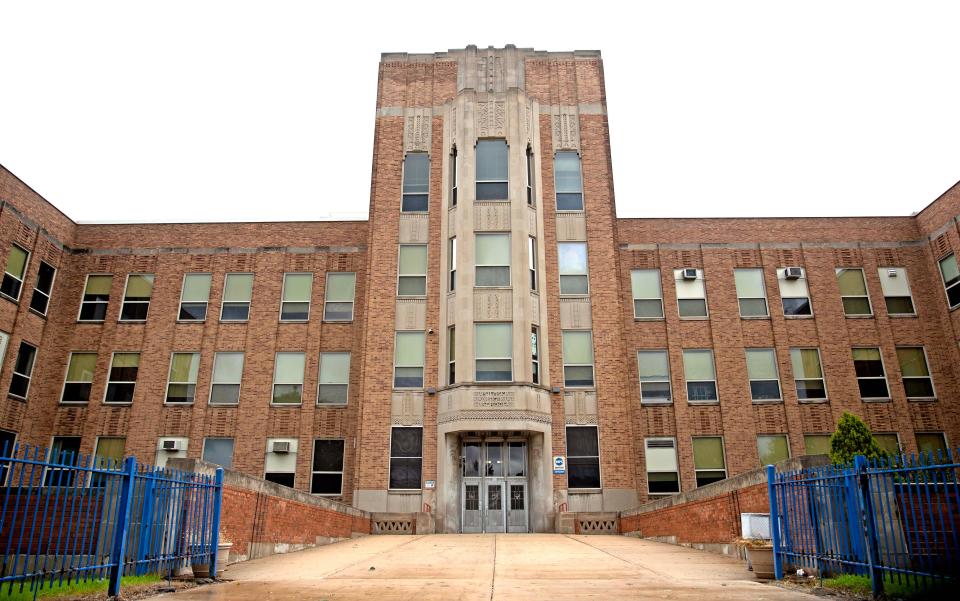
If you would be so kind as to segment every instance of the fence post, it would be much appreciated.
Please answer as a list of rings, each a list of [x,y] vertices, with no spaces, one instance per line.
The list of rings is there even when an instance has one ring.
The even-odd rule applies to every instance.
[[[867,557],[870,574],[872,592],[875,598],[883,592],[883,573],[881,568],[878,564],[878,541],[873,517],[874,513],[869,481],[869,476],[867,472],[868,465],[866,457],[862,455],[855,455],[855,468],[860,490],[862,518],[867,539]]]
[[[117,520],[115,526],[113,543],[111,547],[111,562],[108,593],[110,597],[117,597],[120,592],[120,585],[123,572],[126,542],[131,519],[131,507],[136,471],[136,459],[130,455],[124,460],[118,507]]]
[[[773,548],[774,571],[776,580],[783,579],[783,574],[782,559],[780,553],[780,546],[779,511],[775,488],[776,470],[773,465],[767,465],[767,484],[770,509],[770,529]]]
[[[211,530],[210,576],[209,577],[216,580],[218,555],[219,533],[220,527],[223,481],[224,471],[222,467],[216,468],[214,484],[215,485],[214,496],[214,500]]]

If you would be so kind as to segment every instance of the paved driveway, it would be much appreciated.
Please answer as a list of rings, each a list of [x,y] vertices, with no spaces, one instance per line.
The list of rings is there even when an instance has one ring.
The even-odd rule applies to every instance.
[[[224,577],[233,581],[176,593],[175,600],[271,601],[278,600],[345,601],[544,599],[673,599],[731,599],[748,601],[781,600],[811,600],[817,597],[759,583],[741,562],[718,555],[665,544],[618,536],[572,536],[553,534],[370,536],[294,553],[229,566]]]

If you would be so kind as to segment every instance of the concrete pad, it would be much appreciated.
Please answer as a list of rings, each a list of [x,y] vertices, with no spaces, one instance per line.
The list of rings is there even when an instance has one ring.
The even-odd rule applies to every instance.
[[[816,599],[813,595],[762,584],[738,560],[687,548],[620,536],[575,536],[555,534],[440,534],[419,536],[370,536],[284,555],[277,555],[230,566],[225,575],[229,582],[176,593],[176,600],[267,601],[290,599],[337,601],[362,601],[546,599],[557,600],[612,599],[726,599],[742,601],[784,601]]]

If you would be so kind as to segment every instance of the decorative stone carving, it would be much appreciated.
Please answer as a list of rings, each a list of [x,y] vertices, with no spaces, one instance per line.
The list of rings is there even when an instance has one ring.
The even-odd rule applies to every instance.
[[[399,243],[427,243],[428,239],[429,217],[425,214],[401,214],[399,225]]]
[[[574,213],[557,213],[557,237],[558,241],[586,241],[586,229],[585,216],[581,211]]]
[[[519,421],[521,420],[547,424],[552,424],[552,419],[549,414],[520,410],[464,410],[444,414],[438,418],[438,424],[443,424],[461,421],[483,421],[488,422],[492,420],[503,421]]]
[[[511,231],[510,212],[510,203],[497,201],[479,201],[474,203],[474,218],[476,231]]]
[[[579,123],[578,115],[576,107],[565,107],[561,106],[552,115],[553,143],[555,151],[566,150],[580,150]]]
[[[513,390],[478,390],[473,392],[473,407],[479,409],[506,409],[515,408],[516,404],[516,396]]]
[[[566,423],[571,424],[597,424],[597,402],[596,393],[592,391],[566,391],[564,394],[564,411]]]
[[[450,326],[455,325],[456,321],[456,294],[449,294],[446,301],[447,305],[446,310],[446,325]]]
[[[457,106],[455,105],[451,107],[451,108],[448,114],[448,120],[450,136],[450,141],[451,145],[455,145],[457,142]]]
[[[589,329],[591,326],[591,312],[590,303],[588,298],[560,298],[560,320],[562,329]]]
[[[508,290],[495,290],[493,291],[475,291],[474,296],[474,321],[497,321],[512,320],[512,293]]]
[[[528,230],[532,235],[536,235],[538,231],[538,227],[537,213],[535,208],[528,205],[528,209],[527,213],[528,217]]]
[[[408,330],[421,331],[425,329],[425,321],[426,303],[425,299],[415,298],[412,299],[406,298],[396,300],[395,325],[396,330]]]
[[[432,127],[432,109],[416,108],[407,108],[405,111],[404,148],[405,152],[429,152]]]
[[[530,106],[526,106],[524,109],[524,133],[527,143],[531,144],[534,138],[532,130],[532,110]]]
[[[529,311],[530,317],[532,324],[536,325],[540,325],[540,299],[539,295],[535,294],[530,294],[530,304]]]
[[[479,56],[477,59],[477,67],[478,91],[497,92],[504,92],[504,80],[503,57],[491,53],[486,56]]]
[[[506,133],[505,121],[506,117],[505,102],[490,99],[478,103],[476,124],[477,130],[477,136],[481,138],[490,137],[505,137]]]
[[[411,392],[394,392],[392,396],[391,413],[391,421],[393,425],[415,426],[423,424],[423,420],[424,398],[423,393]]]

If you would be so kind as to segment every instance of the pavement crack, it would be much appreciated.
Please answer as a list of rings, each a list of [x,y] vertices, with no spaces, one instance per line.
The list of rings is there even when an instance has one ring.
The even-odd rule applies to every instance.
[[[672,580],[671,576],[648,567],[646,565],[626,559],[597,546],[580,539],[564,534],[565,537],[576,542],[583,544],[622,562],[650,573],[659,578],[665,580]]]
[[[494,597],[495,586],[497,566],[497,544],[499,539],[498,535],[494,534],[493,557],[489,600],[493,601]]]

